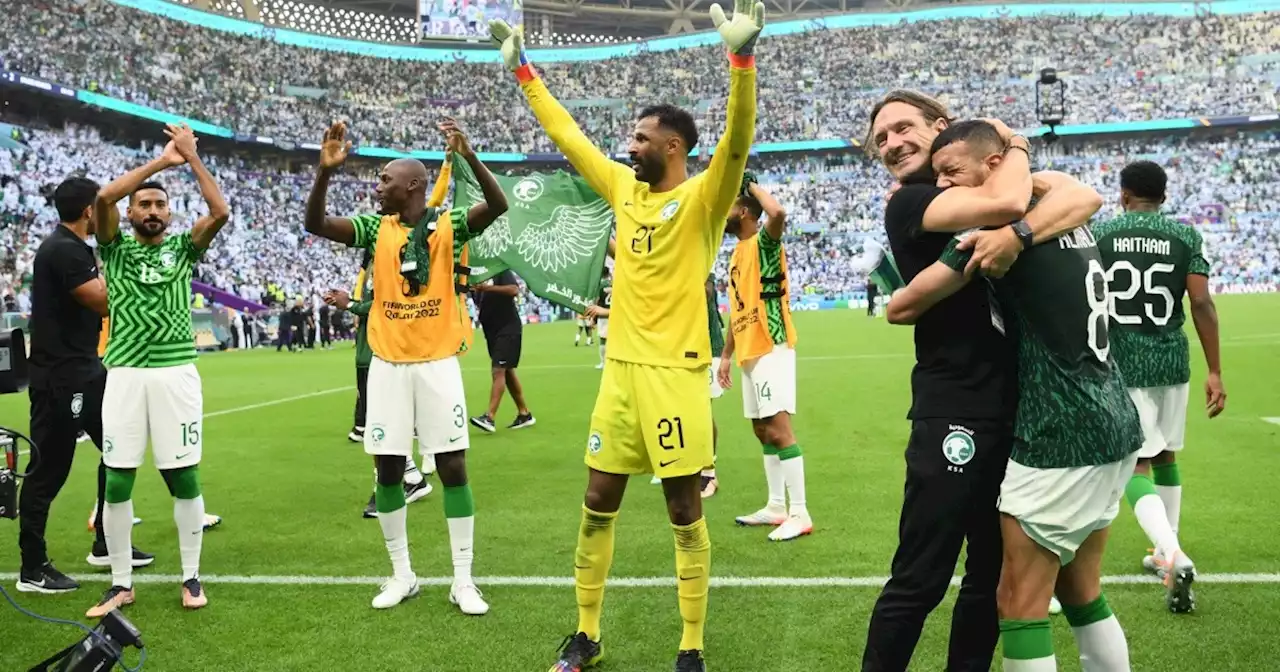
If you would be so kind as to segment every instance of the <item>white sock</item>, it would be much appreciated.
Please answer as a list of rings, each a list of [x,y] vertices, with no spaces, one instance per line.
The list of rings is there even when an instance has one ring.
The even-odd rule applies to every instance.
[[[407,458],[404,476],[404,483],[415,486],[422,482],[423,476],[412,458]]]
[[[780,460],[780,466],[790,501],[789,516],[807,515],[803,456],[798,456],[787,460]]]
[[[1081,665],[1084,672],[1128,672],[1130,668],[1129,656],[1126,637],[1114,614],[1107,618],[1082,627],[1073,627],[1072,631],[1079,649]]]
[[[203,495],[191,499],[174,499],[174,518],[178,532],[183,581],[198,578],[202,545],[205,510]]]
[[[576,344],[580,343],[581,337],[581,332],[579,332],[579,333],[575,335],[575,344]]]
[[[383,533],[393,570],[393,576],[401,580],[411,582],[416,578],[411,568],[407,532],[407,507],[402,507],[394,511],[386,513],[379,512],[378,517]]]
[[[599,346],[600,363],[602,364],[605,362],[605,358],[606,346],[602,342]]]
[[[701,472],[702,476],[710,478],[715,478],[716,474],[715,473],[715,468],[705,469]]]
[[[1004,658],[1003,669],[1006,672],[1057,672],[1056,661],[1054,655],[1049,657],[1033,659],[1016,659]]]
[[[454,585],[464,585],[473,583],[472,578],[472,569],[474,554],[473,543],[475,518],[473,514],[472,516],[453,518],[447,518],[454,569]]]
[[[132,588],[132,554],[131,533],[133,525],[133,506],[132,499],[121,503],[105,502],[102,523],[112,574],[113,585]]]
[[[1165,508],[1168,521],[1175,535],[1179,528],[1180,511],[1182,492],[1182,485],[1168,486],[1156,485],[1155,488]]]
[[[1180,549],[1179,541],[1167,518],[1166,510],[1162,501],[1158,496],[1147,494],[1139,499],[1132,507],[1136,518],[1140,525],[1159,553],[1168,558],[1172,558]]]
[[[434,455],[427,454],[429,455],[423,455],[422,462],[421,473],[428,476],[434,473],[436,469],[436,463]]]
[[[774,509],[785,510],[786,506],[785,478],[781,461],[776,455],[765,454],[764,459],[764,466],[768,491],[768,507]]]

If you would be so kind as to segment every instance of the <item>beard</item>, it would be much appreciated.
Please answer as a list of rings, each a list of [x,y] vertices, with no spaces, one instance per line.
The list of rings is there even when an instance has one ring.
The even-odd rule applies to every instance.
[[[726,225],[725,232],[736,236],[741,229],[741,225],[742,221],[740,216],[731,215],[726,220]]]
[[[134,229],[138,232],[147,237],[154,237],[164,232],[167,227],[166,223],[158,219],[149,218],[133,224]]]
[[[636,169],[636,178],[640,181],[652,185],[661,181],[665,172],[665,168],[663,162],[659,159],[648,157],[638,157],[632,161]]]

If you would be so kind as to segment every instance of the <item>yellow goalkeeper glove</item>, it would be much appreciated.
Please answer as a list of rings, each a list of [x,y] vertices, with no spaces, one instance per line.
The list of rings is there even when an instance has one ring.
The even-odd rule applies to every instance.
[[[740,56],[752,56],[755,43],[765,23],[765,7],[763,2],[753,2],[749,0],[735,0],[732,19],[728,19],[719,4],[713,4],[710,9],[713,24],[731,53]]]

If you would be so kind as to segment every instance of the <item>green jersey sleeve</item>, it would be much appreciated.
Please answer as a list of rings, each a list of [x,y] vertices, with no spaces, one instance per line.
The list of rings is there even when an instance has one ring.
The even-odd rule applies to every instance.
[[[205,254],[205,250],[198,248],[194,243],[192,233],[188,231],[178,235],[176,244],[180,253],[182,258],[191,264],[195,264],[201,260]]]
[[[1211,264],[1207,257],[1202,235],[1198,231],[1192,230],[1189,242],[1190,244],[1190,260],[1188,268],[1188,274],[1202,275],[1206,277],[1210,275],[1211,268]]]
[[[99,255],[103,261],[109,261],[115,252],[121,248],[124,237],[122,231],[117,230],[115,237],[104,243],[100,241],[97,247]]]
[[[355,215],[351,219],[354,232],[354,241],[352,247],[364,249],[372,251],[376,244],[381,221],[381,216],[373,214]]]
[[[448,211],[453,230],[454,239],[456,243],[464,243],[470,241],[476,234],[471,231],[468,220],[468,209],[464,208],[454,208]]]
[[[938,261],[959,272],[963,272],[968,263],[972,257],[972,250],[961,251],[957,249],[959,244],[967,234],[967,232],[956,235],[948,244],[940,256]]]

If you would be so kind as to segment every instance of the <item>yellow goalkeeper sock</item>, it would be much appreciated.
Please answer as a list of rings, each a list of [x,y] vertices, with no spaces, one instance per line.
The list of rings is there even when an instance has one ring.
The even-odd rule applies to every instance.
[[[614,524],[618,514],[595,512],[584,506],[579,538],[575,556],[575,581],[579,615],[578,631],[585,633],[592,641],[600,642],[601,621],[603,594],[614,551]]]
[[[702,650],[707,609],[710,568],[710,541],[704,517],[689,525],[672,525],[675,534],[679,608],[684,623],[679,650]]]

